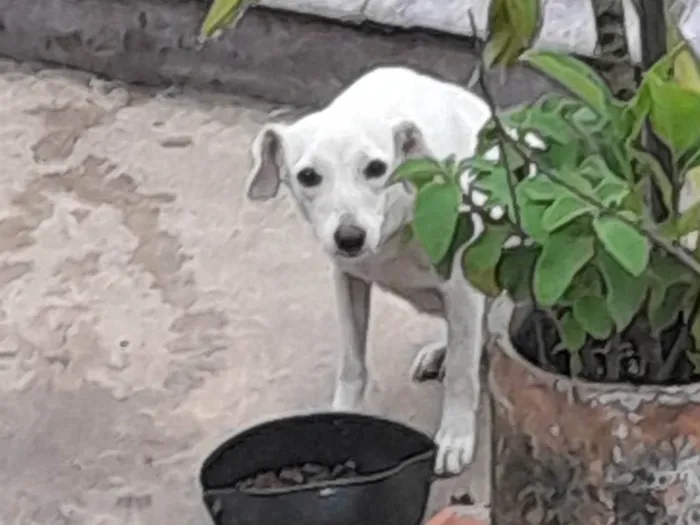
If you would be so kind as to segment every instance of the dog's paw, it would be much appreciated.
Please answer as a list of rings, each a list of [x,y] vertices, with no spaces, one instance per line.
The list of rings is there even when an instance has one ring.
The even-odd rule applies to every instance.
[[[360,407],[364,393],[365,386],[365,382],[359,380],[357,381],[341,381],[337,384],[332,403],[332,410],[337,411],[344,411],[346,412],[355,411]]]
[[[460,424],[448,424],[444,422],[441,426],[436,435],[435,440],[438,446],[438,450],[434,469],[436,474],[442,476],[453,476],[461,473],[473,462],[476,442],[476,436],[473,415],[469,415],[465,421]]]
[[[413,380],[417,382],[422,382],[430,380],[442,380],[444,373],[444,363],[447,349],[444,341],[428,343],[418,351],[411,367],[410,373]]]

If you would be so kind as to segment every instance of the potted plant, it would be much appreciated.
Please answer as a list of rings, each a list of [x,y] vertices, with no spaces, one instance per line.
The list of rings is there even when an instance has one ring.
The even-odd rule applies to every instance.
[[[495,115],[482,132],[476,157],[410,160],[397,170],[396,178],[410,181],[418,189],[413,232],[423,243],[438,270],[445,272],[454,256],[461,256],[465,278],[509,312],[506,319],[491,317],[489,384],[493,405],[493,450],[492,513],[497,524],[700,524],[700,249],[694,246],[700,225],[700,203],[693,202],[694,170],[700,163],[700,92],[687,86],[688,72],[697,77],[695,57],[682,41],[648,69],[630,100],[617,99],[597,73],[580,60],[564,54],[523,50],[537,30],[539,1],[500,1],[492,5],[491,33],[478,79]],[[483,79],[483,69],[490,64],[507,65],[517,58],[561,84],[567,94],[554,94],[507,112],[497,112]],[[439,205],[457,193],[461,194],[461,211]],[[663,156],[651,137],[659,138],[670,155]]]

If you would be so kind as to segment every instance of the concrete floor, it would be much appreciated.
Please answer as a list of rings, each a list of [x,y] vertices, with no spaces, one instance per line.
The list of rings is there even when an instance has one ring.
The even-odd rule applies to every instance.
[[[3,60],[0,64],[0,455],[0,524],[181,525],[202,523],[194,480],[199,460],[217,440],[239,428],[284,412],[328,407],[334,371],[336,331],[329,267],[286,197],[262,206],[243,201],[243,181],[248,169],[248,144],[271,108],[231,98],[186,94],[169,97],[103,82],[81,73],[34,69]],[[374,378],[366,409],[433,430],[438,418],[439,385],[413,385],[406,374],[416,346],[438,333],[435,321],[419,317],[405,304],[379,293],[375,295],[371,343],[371,365]],[[455,484],[466,488],[465,479],[475,479],[477,497],[483,497],[483,468]],[[439,485],[430,507],[443,503],[455,481]]]

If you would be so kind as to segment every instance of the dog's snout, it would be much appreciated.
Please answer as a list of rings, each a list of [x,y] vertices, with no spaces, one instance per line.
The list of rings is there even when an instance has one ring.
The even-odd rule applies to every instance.
[[[349,255],[357,255],[362,249],[364,245],[366,236],[366,231],[354,224],[349,223],[339,225],[334,235],[334,239],[339,250]]]

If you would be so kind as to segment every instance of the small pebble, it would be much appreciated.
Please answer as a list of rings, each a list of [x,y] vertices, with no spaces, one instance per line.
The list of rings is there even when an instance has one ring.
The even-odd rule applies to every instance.
[[[280,471],[279,480],[290,484],[297,485],[302,484],[306,481],[304,475],[300,469],[292,468],[285,468]]]
[[[275,471],[264,471],[236,483],[235,488],[239,490],[280,488],[292,486],[298,486],[314,482],[319,483],[358,476],[357,463],[351,459],[341,464],[332,467],[311,463],[307,463],[301,466],[291,466]]]
[[[450,505],[474,505],[474,501],[472,497],[465,491],[463,492],[458,492],[454,494],[450,497]]]
[[[307,464],[302,465],[301,470],[302,473],[307,476],[313,476],[327,471],[327,467],[320,465],[309,463],[305,463]]]
[[[331,477],[332,479],[336,479],[342,476],[346,471],[346,467],[343,465],[337,465],[332,469],[331,473]]]
[[[274,472],[265,472],[257,476],[255,480],[255,488],[277,488],[283,486],[283,482],[282,484]]]

